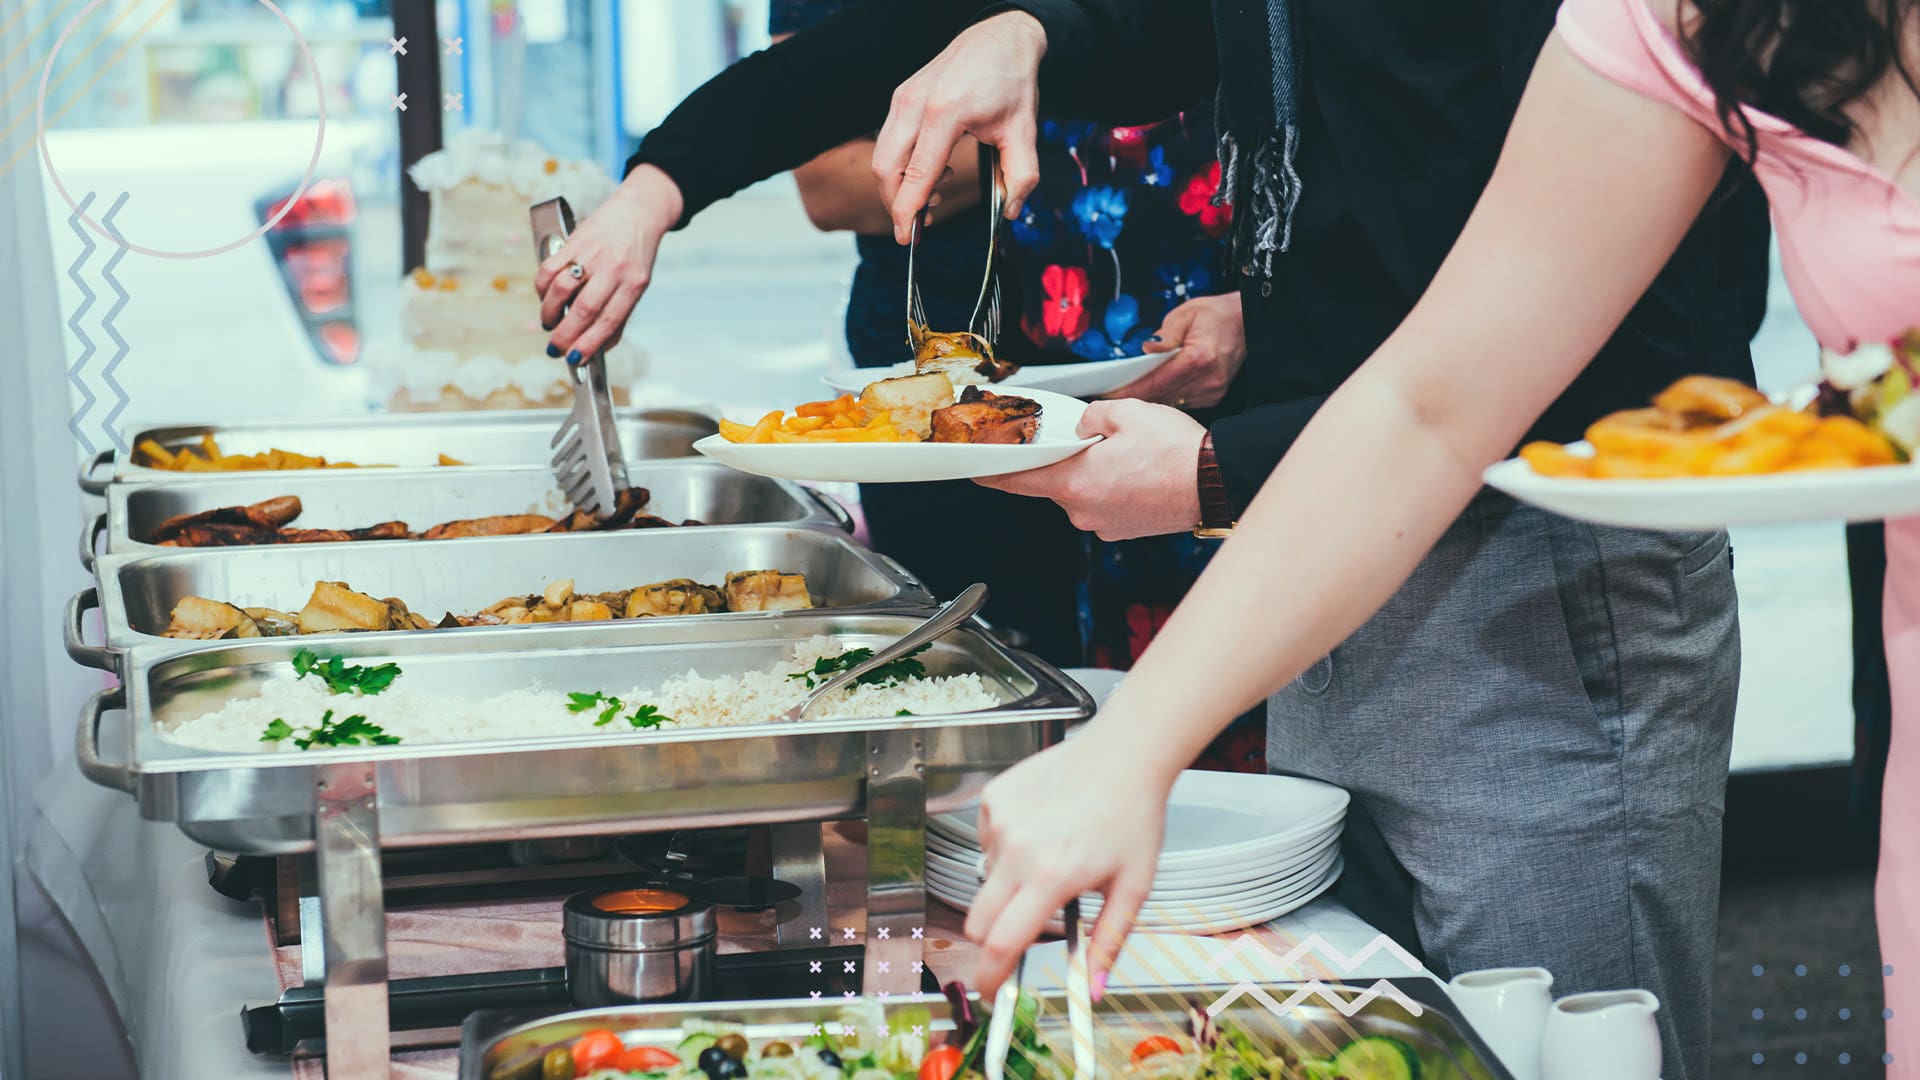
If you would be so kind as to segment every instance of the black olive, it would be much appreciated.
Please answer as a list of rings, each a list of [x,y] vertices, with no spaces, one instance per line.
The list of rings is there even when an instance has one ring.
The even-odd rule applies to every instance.
[[[725,1052],[716,1045],[709,1047],[702,1051],[697,1060],[698,1067],[710,1076],[717,1077],[717,1070],[723,1062],[731,1060]]]
[[[821,1063],[831,1068],[838,1069],[844,1068],[843,1062],[839,1055],[830,1049],[822,1049],[818,1055]]]
[[[715,1069],[712,1073],[713,1080],[735,1080],[746,1075],[746,1066],[740,1061],[731,1057],[726,1057]]]

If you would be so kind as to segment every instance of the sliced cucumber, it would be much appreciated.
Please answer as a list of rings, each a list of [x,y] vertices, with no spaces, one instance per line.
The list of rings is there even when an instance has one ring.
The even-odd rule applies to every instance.
[[[688,1035],[677,1045],[676,1052],[683,1062],[690,1065],[696,1063],[700,1054],[717,1043],[717,1036],[704,1032],[698,1032]]]
[[[1421,1068],[1417,1052],[1405,1042],[1388,1036],[1371,1036],[1356,1040],[1343,1048],[1329,1062],[1332,1072],[1349,1080],[1420,1080]]]

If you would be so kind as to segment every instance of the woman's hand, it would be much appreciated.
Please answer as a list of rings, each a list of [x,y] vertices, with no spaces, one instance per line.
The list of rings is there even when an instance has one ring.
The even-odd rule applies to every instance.
[[[1177,774],[1136,741],[1105,738],[1098,719],[1079,736],[1016,765],[986,786],[978,822],[989,871],[964,926],[968,938],[984,947],[974,981],[987,1001],[1010,974],[1019,957],[1072,898],[1096,890],[1105,897],[1087,956],[1097,997],[1139,910],[1149,894],[1161,846],[1167,797]]]
[[[1135,398],[1185,409],[1210,408],[1220,403],[1244,362],[1247,352],[1240,294],[1236,293],[1196,298],[1181,304],[1167,315],[1156,337],[1143,346],[1148,354],[1180,349],[1180,354],[1141,378],[1106,395],[1110,398]]]
[[[1009,193],[1004,215],[1011,221],[1039,181],[1037,146],[1038,71],[1047,46],[1044,29],[1031,15],[1015,11],[987,18],[959,34],[937,57],[895,90],[887,119],[876,140],[872,164],[899,243],[908,243],[913,218],[925,208],[959,140],[967,133],[1001,151],[1001,172]]]
[[[651,165],[638,166],[610,198],[579,226],[558,253],[541,262],[534,284],[541,297],[541,324],[552,332],[548,353],[574,364],[619,341],[631,312],[649,284],[660,240],[680,218],[684,204],[679,187],[665,172]],[[577,263],[585,272],[577,279],[568,269]]]

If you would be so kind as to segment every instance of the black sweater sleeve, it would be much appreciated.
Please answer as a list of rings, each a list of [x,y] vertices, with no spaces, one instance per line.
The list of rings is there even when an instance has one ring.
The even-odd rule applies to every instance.
[[[982,8],[980,0],[856,0],[835,15],[781,43],[741,60],[700,87],[646,137],[626,167],[652,163],[675,180],[686,203],[681,226],[703,209],[753,183],[802,164],[830,148],[877,129],[885,119],[894,89],[936,56],[962,29],[983,17],[1008,10],[1028,10],[1046,29],[1049,50],[1042,72],[1045,99],[1073,105],[1076,116],[1125,123],[1156,119],[1180,110],[1196,96],[1189,85],[1210,85],[1215,65],[1207,6],[1188,0],[1025,0]]]

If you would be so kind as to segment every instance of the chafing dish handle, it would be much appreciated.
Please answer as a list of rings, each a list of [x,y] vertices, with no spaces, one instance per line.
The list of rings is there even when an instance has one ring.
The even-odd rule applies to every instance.
[[[852,535],[856,530],[856,523],[848,510],[835,498],[810,486],[801,485],[802,490],[833,517],[842,531]]]
[[[99,538],[107,529],[107,512],[101,511],[92,518],[82,530],[79,552],[82,566],[90,573],[95,571],[96,549]]]
[[[138,790],[134,775],[129,767],[106,763],[99,755],[99,730],[102,718],[107,711],[123,708],[125,704],[123,688],[116,686],[99,689],[83,706],[76,731],[75,748],[76,762],[84,777],[98,785],[132,794]]]
[[[104,645],[92,645],[84,641],[83,617],[87,612],[99,609],[98,586],[90,586],[77,592],[68,601],[63,621],[64,647],[70,658],[80,665],[111,673],[118,673],[113,652]]]
[[[1097,703],[1090,693],[1076,681],[1064,674],[1060,669],[1036,654],[1026,650],[1008,648],[1023,662],[1028,664],[1066,689],[1072,696],[1076,705],[1090,717],[1097,712]]]
[[[925,592],[930,592],[925,584],[914,574],[895,559],[884,552],[874,551],[873,554],[883,561],[905,580]]]
[[[78,485],[85,494],[96,496],[105,496],[111,478],[97,478],[96,474],[101,466],[111,464],[115,451],[110,448],[99,452],[81,467],[78,477]]]

